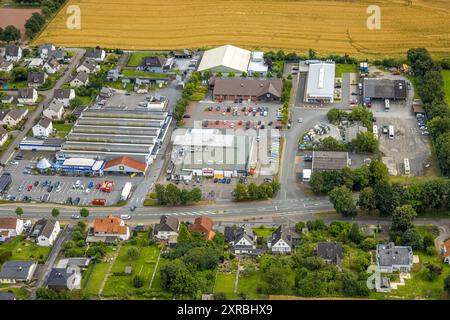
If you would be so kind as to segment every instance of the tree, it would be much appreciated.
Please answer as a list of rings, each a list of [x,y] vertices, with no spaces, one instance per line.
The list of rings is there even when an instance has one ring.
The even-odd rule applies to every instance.
[[[328,137],[321,139],[320,142],[318,149],[322,150],[323,151],[344,151],[345,149],[345,145],[341,142],[334,138],[335,137],[328,136]]]
[[[134,261],[138,259],[140,255],[139,249],[135,247],[131,247],[133,248],[128,249],[127,253],[127,257],[130,261]]]
[[[25,67],[15,67],[11,72],[12,79],[16,82],[19,82],[27,80],[28,76],[28,69]]]
[[[420,250],[423,248],[423,244],[422,239],[420,235],[415,228],[410,228],[401,235],[401,244],[405,246],[411,246],[413,250]]]
[[[55,208],[53,208],[51,212],[51,213],[54,218],[58,217],[60,213],[59,209]]]
[[[365,239],[360,243],[361,250],[362,248],[365,251],[367,251],[375,249],[376,245],[376,243],[375,239],[369,237]]]
[[[201,200],[202,196],[202,192],[200,188],[196,187],[190,191],[190,201],[195,202],[199,202]]]
[[[192,236],[186,225],[187,224],[182,223],[179,229],[177,240],[178,244],[179,243],[187,242],[192,240]]]
[[[198,287],[198,283],[194,277],[193,273],[189,270],[183,261],[179,259],[175,259],[168,262],[160,269],[161,282],[164,289],[173,293],[181,294],[184,293],[191,293],[196,292]]]
[[[389,173],[387,168],[382,161],[378,160],[372,160],[369,165],[370,177],[370,185],[375,185],[375,184],[380,182],[385,181],[388,179]]]
[[[235,201],[243,201],[248,200],[249,196],[247,190],[247,186],[242,183],[237,183],[237,184],[234,190],[234,197]]]
[[[344,186],[339,187],[335,187],[329,194],[330,201],[332,202],[337,213],[343,214],[345,216],[356,216],[356,206],[354,202],[351,190]]]
[[[80,210],[80,214],[83,218],[87,218],[89,215],[89,210],[86,208],[81,208]]]
[[[23,215],[24,211],[21,207],[17,207],[15,211],[16,215],[19,217]]]
[[[356,244],[359,244],[364,238],[365,237],[361,234],[360,229],[357,223],[353,223],[349,233],[349,239]]]
[[[289,290],[292,286],[288,274],[279,261],[275,261],[271,263],[268,267],[263,270],[262,277],[263,282],[261,288],[262,291],[267,294],[280,294]]]
[[[20,30],[15,27],[11,25],[8,25],[3,31],[1,40],[7,42],[7,43],[15,41],[20,40],[21,36]]]
[[[351,141],[348,145],[349,149],[356,152],[366,152],[373,153],[377,151],[378,149],[378,141],[374,136],[372,132],[368,131],[369,132],[362,132],[358,133],[356,138]]]
[[[445,278],[444,283],[444,289],[449,295],[450,293],[450,274]]]
[[[179,188],[175,185],[171,183],[166,186],[166,199],[168,204],[172,205],[176,205],[180,203],[181,199],[181,192]]]
[[[165,186],[161,185],[162,184],[157,184],[156,183],[155,188],[156,197],[158,204],[163,205],[167,204],[166,194],[166,190]]]
[[[327,113],[327,117],[330,123],[335,123],[339,121],[340,121],[342,115],[347,113],[341,111],[340,109],[336,108],[331,108]]]
[[[135,288],[139,288],[143,287],[144,283],[144,282],[141,276],[137,275],[136,274],[133,278],[133,285]]]
[[[358,205],[360,208],[368,213],[372,213],[376,208],[375,195],[375,193],[372,187],[367,187],[361,190],[358,201]]]
[[[305,228],[306,224],[302,221],[300,221],[296,223],[295,228],[296,232],[300,234],[302,233],[303,228]]]
[[[391,230],[395,232],[404,232],[408,230],[409,229],[414,228],[413,222],[415,217],[417,216],[417,214],[411,205],[403,205],[405,206],[398,207],[395,209],[392,215],[392,219]]]
[[[75,108],[81,106],[83,103],[82,99],[79,97],[75,97],[74,99],[70,100],[70,106],[71,108]]]

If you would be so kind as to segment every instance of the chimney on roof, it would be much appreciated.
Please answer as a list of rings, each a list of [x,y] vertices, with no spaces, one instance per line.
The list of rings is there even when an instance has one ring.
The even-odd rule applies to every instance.
[[[18,270],[19,268],[19,271],[22,271],[22,266],[19,266]]]

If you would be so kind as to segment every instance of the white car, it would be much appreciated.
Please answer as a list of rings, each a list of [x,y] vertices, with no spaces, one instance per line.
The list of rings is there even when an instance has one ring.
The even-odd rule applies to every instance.
[[[17,165],[20,163],[17,161],[12,161],[11,164],[13,165]]]
[[[234,128],[234,123],[231,123],[230,126],[230,128]]]
[[[91,190],[90,188],[87,188],[85,191],[86,194],[89,194]]]
[[[302,123],[303,122],[303,118],[299,117],[301,118],[298,118],[298,123]]]
[[[61,186],[59,186],[56,188],[56,192],[60,192],[61,190]]]
[[[124,215],[120,215],[120,218],[123,220],[130,220],[131,218],[131,216],[130,215],[126,215],[122,214]]]

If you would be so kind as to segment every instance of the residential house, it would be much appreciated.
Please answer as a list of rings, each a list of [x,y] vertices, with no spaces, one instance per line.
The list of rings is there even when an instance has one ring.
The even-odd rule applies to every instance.
[[[108,71],[107,76],[107,81],[118,81],[121,76],[120,71],[120,67],[116,67]]]
[[[2,95],[1,101],[0,99],[1,103],[6,104],[14,104],[15,100],[16,100],[13,95],[4,95],[3,97]]]
[[[195,219],[194,223],[189,225],[189,230],[192,232],[198,232],[202,235],[204,239],[208,240],[212,240],[213,239],[215,235],[214,228],[214,223],[212,219],[206,216],[202,216]]]
[[[32,279],[37,267],[37,263],[33,261],[6,261],[3,265],[0,272],[0,284],[12,284],[20,282],[30,282]]]
[[[37,88],[43,85],[48,77],[47,74],[41,71],[29,71],[28,74],[28,86],[33,88]]]
[[[54,93],[54,99],[58,100],[62,102],[63,102],[64,107],[68,107],[70,104],[70,100],[74,99],[76,97],[75,90],[73,89],[56,89]]]
[[[38,93],[36,89],[34,88],[23,88],[18,90],[18,96],[17,98],[18,104],[27,105],[34,104],[37,102],[38,98]]]
[[[8,61],[12,61],[17,62],[21,60],[23,55],[22,53],[22,49],[17,45],[11,44],[13,45],[7,45],[5,49],[5,59]]]
[[[177,238],[180,225],[179,221],[176,217],[172,216],[163,215],[160,219],[160,223],[155,225],[153,229],[153,236],[159,240],[167,241],[171,244],[175,244]]]
[[[285,226],[281,225],[273,232],[269,241],[268,242],[268,247],[271,249],[272,253],[285,254],[290,254],[294,248],[299,243],[300,237],[292,228]]]
[[[59,62],[66,60],[66,51],[64,50],[58,49],[56,50],[52,50],[49,55],[50,57],[54,57]]]
[[[191,59],[193,55],[192,56],[192,51],[187,49],[182,49],[184,50],[179,50],[171,51],[171,54],[174,58],[179,59]]]
[[[22,234],[23,230],[23,220],[15,218],[9,217],[0,217],[0,242],[4,242],[10,239]]]
[[[442,252],[443,260],[444,262],[449,264],[450,266],[450,239],[449,239],[443,243],[442,248]]]
[[[13,63],[14,62],[1,59],[0,62],[0,72],[4,72],[8,73],[12,71],[13,67]]]
[[[44,138],[45,136],[45,138],[49,137],[52,133],[53,132],[53,128],[52,121],[48,118],[43,116],[37,124],[32,127],[33,137]]]
[[[0,128],[0,146],[3,146],[6,142],[7,141],[9,136],[8,132],[5,128],[1,127]]]
[[[170,70],[173,65],[174,61],[173,57],[168,59],[163,56],[147,56],[149,57],[144,57],[141,62],[137,69],[138,71],[160,73],[166,70]]]
[[[100,67],[96,61],[92,60],[85,60],[83,63],[78,66],[76,70],[78,73],[81,72],[86,72],[87,74],[94,73],[98,72],[100,69]]]
[[[64,107],[64,102],[61,101],[55,98],[54,98],[43,112],[43,116],[53,120],[57,120],[62,119],[65,110]]]
[[[71,291],[75,289],[81,289],[81,281],[82,277],[81,273],[79,269],[74,267],[69,267],[67,268],[52,268],[52,269],[48,278],[47,283],[48,288],[58,292],[64,290]]]
[[[324,242],[319,242],[315,250],[315,254],[320,257],[324,259],[326,263],[335,264],[338,268],[340,270],[342,270],[342,266],[343,252],[342,243],[340,242],[333,242],[328,241]]]
[[[377,292],[384,292],[384,293],[392,291],[391,290],[391,286],[390,279],[387,277],[376,277],[375,280],[375,287]]]
[[[45,45],[40,45],[38,49],[40,57],[43,59],[46,59],[50,57],[50,52],[54,51],[56,49],[54,45],[52,44],[43,44]]]
[[[392,273],[397,271],[402,272],[410,272],[413,264],[413,251],[411,246],[397,246],[392,242],[388,244],[381,244],[377,245],[376,256],[377,264],[381,273]]]
[[[93,227],[90,228],[88,233],[87,242],[96,242],[100,241],[103,242],[112,243],[118,241],[127,241],[130,237],[130,233],[129,228],[124,222],[121,218],[110,215],[103,218],[97,218],[94,220]]]
[[[9,127],[13,127],[18,125],[25,117],[28,113],[28,109],[7,109],[3,110],[0,110],[0,125],[5,125]]]
[[[113,89],[106,87],[102,87],[100,91],[99,96],[104,99],[110,98],[114,93],[114,89]]]
[[[256,241],[257,237],[255,233],[250,229],[245,228],[247,227],[237,227],[226,226],[224,232],[225,238],[225,242],[231,246],[231,250],[236,254],[258,255],[262,252],[256,248]]]
[[[28,68],[31,69],[38,69],[42,67],[44,63],[43,59],[39,58],[33,58],[28,61]]]
[[[39,246],[46,246],[44,247],[52,246],[58,235],[61,230],[60,227],[59,221],[42,218],[36,222],[32,229],[30,234],[30,238],[34,239]]]
[[[70,82],[70,86],[73,87],[87,86],[89,84],[89,80],[88,73],[84,72],[79,72]]]
[[[93,60],[100,62],[104,61],[105,57],[106,57],[106,53],[104,50],[97,48],[90,48],[86,50],[85,57],[86,59]]]
[[[57,59],[53,57],[50,57],[45,63],[43,67],[46,73],[49,74],[54,74],[60,70],[61,68],[61,66]]]

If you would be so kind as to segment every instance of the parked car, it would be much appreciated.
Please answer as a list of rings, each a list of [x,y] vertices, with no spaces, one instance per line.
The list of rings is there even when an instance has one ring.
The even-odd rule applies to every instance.
[[[91,180],[88,185],[88,188],[91,189],[93,188],[94,184],[93,180],[92,182]]]
[[[299,120],[296,122],[301,123],[303,122],[303,118],[301,117],[297,119]]]
[[[264,178],[264,182],[272,182],[273,180],[273,179],[269,177],[265,177],[267,178]]]
[[[130,209],[130,211],[135,211],[135,210],[137,207],[136,206],[132,206]]]
[[[78,197],[74,200],[74,205],[78,205],[81,199]]]
[[[73,214],[71,217],[71,219],[80,219],[80,216],[79,215]]]
[[[39,181],[35,181],[33,185],[36,187],[39,185]]]
[[[56,187],[56,192],[58,192],[58,194],[61,190],[61,186],[60,185]]]
[[[313,160],[313,159],[312,155],[305,155],[304,157],[304,161],[305,161],[309,162]]]
[[[33,187],[33,185],[29,185],[27,188],[27,191],[31,191]]]
[[[85,191],[86,194],[89,194],[91,190],[90,188],[87,188]]]
[[[191,115],[187,114],[183,115],[183,118],[191,118]]]

